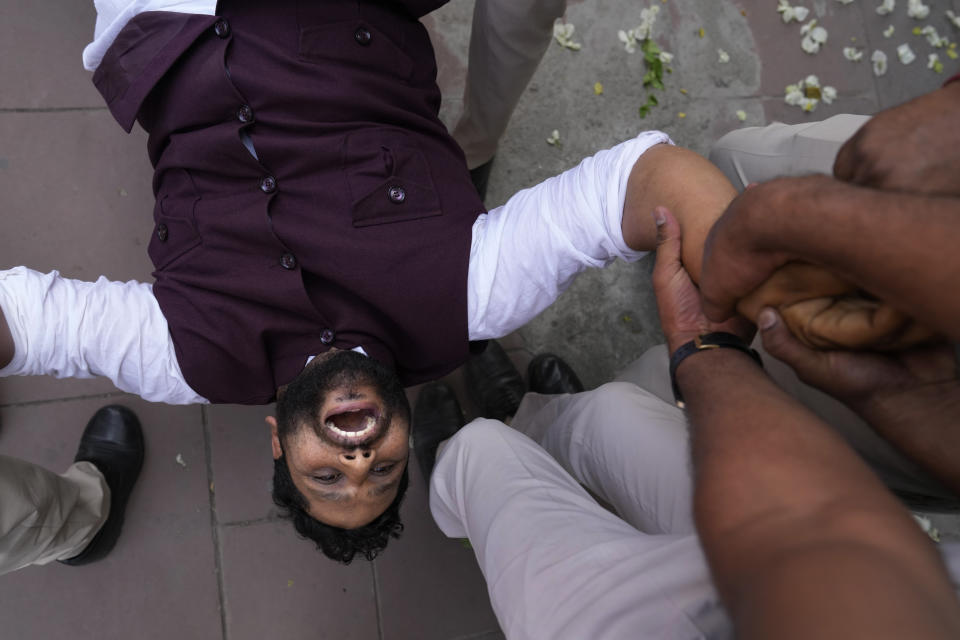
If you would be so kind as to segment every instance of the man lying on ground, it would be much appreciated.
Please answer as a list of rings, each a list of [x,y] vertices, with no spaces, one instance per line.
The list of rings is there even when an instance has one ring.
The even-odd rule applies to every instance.
[[[373,558],[400,529],[398,510],[405,483],[409,414],[401,387],[440,377],[467,360],[471,342],[503,336],[521,326],[550,304],[580,270],[638,258],[655,246],[655,229],[648,212],[661,203],[676,212],[690,238],[702,238],[735,191],[705,158],[671,145],[665,133],[646,132],[510,199],[504,206],[485,213],[458,148],[437,117],[440,99],[431,44],[417,17],[443,2],[374,3],[198,2],[192,14],[168,10],[179,4],[159,1],[101,8],[96,38],[85,52],[85,62],[114,116],[128,131],[136,120],[148,131],[156,200],[149,254],[156,268],[154,283],[82,282],[18,267],[0,273],[0,375],[107,376],[121,389],[161,403],[278,403],[273,443],[276,500],[292,514],[296,527],[335,559]],[[690,270],[699,271],[699,243],[691,239]]]

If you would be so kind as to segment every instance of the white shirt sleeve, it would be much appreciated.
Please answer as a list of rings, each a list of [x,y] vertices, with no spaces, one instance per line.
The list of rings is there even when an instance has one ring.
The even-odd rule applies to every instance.
[[[646,254],[629,248],[623,239],[621,224],[628,180],[636,160],[650,147],[660,143],[674,144],[665,133],[649,130],[632,139],[584,160],[577,166],[534,187],[518,192],[503,205],[480,216],[474,224],[467,282],[469,339],[477,340],[501,337],[525,324],[553,302],[569,285],[576,274],[589,267],[604,267],[618,257],[633,262]]]
[[[106,376],[121,390],[137,394],[147,400],[172,404],[187,404],[208,402],[187,385],[178,364],[167,323],[149,284],[134,281],[112,282],[101,276],[95,283],[62,278],[57,271],[44,274],[22,267],[0,272],[0,305],[13,337],[15,348],[13,360],[0,371],[0,376],[17,375],[49,375],[60,378]]]
[[[209,15],[215,15],[217,0],[94,0],[97,16],[93,41],[86,46],[83,52],[83,65],[86,70],[95,71],[99,66],[105,54],[120,32],[133,17],[147,11],[163,11]]]

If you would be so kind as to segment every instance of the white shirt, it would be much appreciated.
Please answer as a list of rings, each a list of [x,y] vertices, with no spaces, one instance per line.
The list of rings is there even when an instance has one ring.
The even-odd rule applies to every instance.
[[[589,267],[603,267],[618,258],[633,262],[645,254],[628,248],[622,237],[621,222],[628,180],[634,163],[653,144],[672,143],[667,135],[653,130],[584,160],[577,166],[530,189],[521,190],[500,207],[478,217],[473,226],[468,272],[468,329],[470,340],[502,337],[531,320],[569,286],[575,274]],[[95,283],[63,278],[55,271],[45,274],[21,266],[0,273],[0,308],[6,317],[15,345],[15,356],[0,375],[50,375],[56,377],[108,377],[118,388],[149,400],[174,404],[206,403],[185,381],[178,363],[168,325],[148,283],[111,281],[101,276]]]

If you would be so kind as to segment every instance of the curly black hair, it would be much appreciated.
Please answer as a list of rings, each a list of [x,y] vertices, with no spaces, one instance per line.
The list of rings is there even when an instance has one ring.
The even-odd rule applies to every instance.
[[[318,410],[326,393],[332,389],[349,384],[368,384],[374,387],[383,402],[388,421],[396,417],[410,424],[410,406],[401,383],[395,373],[374,359],[352,351],[339,351],[303,371],[279,394],[276,407],[278,435],[282,450],[289,436],[301,428],[320,429]],[[408,485],[408,472],[405,465],[399,484],[396,497],[382,514],[368,524],[352,529],[346,529],[326,524],[309,515],[307,500],[294,484],[286,460],[286,454],[275,459],[272,496],[276,505],[281,508],[281,516],[291,520],[298,534],[315,542],[318,549],[331,559],[349,564],[358,553],[370,562],[386,547],[390,539],[399,537],[404,528],[399,516],[400,506]]]
[[[294,484],[284,457],[274,459],[273,501],[282,509],[281,516],[291,520],[295,529],[300,536],[314,541],[320,551],[333,560],[349,565],[357,553],[370,562],[386,547],[390,538],[399,538],[404,528],[399,515],[400,506],[408,485],[408,472],[406,466],[400,479],[396,497],[382,514],[366,525],[353,529],[346,529],[325,524],[312,517],[307,510],[307,500]]]

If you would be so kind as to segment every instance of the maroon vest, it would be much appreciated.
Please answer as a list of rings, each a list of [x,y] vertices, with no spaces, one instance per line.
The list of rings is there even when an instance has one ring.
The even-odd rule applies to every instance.
[[[149,134],[149,154],[154,167],[155,227],[148,251],[156,269],[154,293],[168,321],[184,377],[193,389],[213,402],[266,403],[302,369],[307,355],[360,345],[372,356],[394,367],[407,386],[444,375],[467,358],[466,284],[472,225],[484,207],[471,184],[462,153],[437,117],[440,100],[434,55],[427,32],[416,17],[444,2],[372,2],[339,0],[221,1],[216,17],[157,12],[140,14],[123,29],[93,78],[118,121],[128,130],[136,118]],[[243,143],[243,133],[253,142],[256,159]]]

